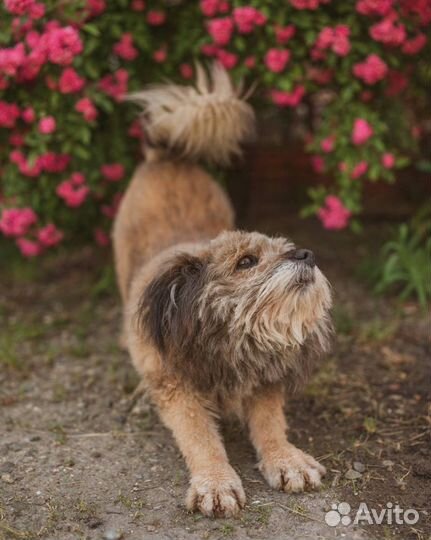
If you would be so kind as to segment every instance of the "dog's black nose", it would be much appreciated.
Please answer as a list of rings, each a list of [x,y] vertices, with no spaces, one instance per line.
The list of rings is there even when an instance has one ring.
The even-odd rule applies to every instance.
[[[292,257],[294,260],[301,261],[308,265],[308,266],[313,267],[315,266],[315,258],[314,254],[311,250],[305,249],[297,249],[293,252]]]

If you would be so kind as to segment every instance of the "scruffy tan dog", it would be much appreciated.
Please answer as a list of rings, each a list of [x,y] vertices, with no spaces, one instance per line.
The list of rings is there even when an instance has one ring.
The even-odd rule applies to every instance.
[[[233,211],[223,189],[195,162],[200,159],[223,164],[240,151],[239,144],[253,133],[255,115],[221,67],[215,64],[209,78],[199,66],[196,87],[169,85],[154,86],[132,97],[143,105],[143,121],[149,145],[146,162],[139,166],[122,201],[114,228],[115,261],[124,308],[124,336],[135,366],[142,377],[163,421],[172,431],[190,470],[191,480],[187,496],[187,509],[199,510],[208,516],[231,516],[245,505],[245,496],[240,479],[230,464],[217,427],[218,418],[233,413],[246,424],[259,458],[259,468],[272,488],[289,492],[318,487],[326,470],[314,458],[298,449],[287,440],[287,428],[283,410],[285,389],[292,390],[304,382],[317,355],[326,350],[330,326],[328,312],[331,302],[328,282],[315,264],[313,252],[297,248],[290,240],[233,230]]]

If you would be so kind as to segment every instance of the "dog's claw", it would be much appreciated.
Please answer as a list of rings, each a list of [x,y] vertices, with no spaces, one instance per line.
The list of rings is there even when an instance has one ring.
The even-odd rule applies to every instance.
[[[276,489],[287,492],[300,492],[307,488],[316,489],[320,487],[321,483],[321,479],[326,473],[325,467],[319,463],[311,456],[290,445],[286,450],[282,450],[269,457],[262,459],[259,468],[270,486]]]
[[[199,511],[209,517],[231,517],[237,514],[244,507],[246,499],[245,494],[240,480],[233,469],[227,473],[220,472],[192,477],[186,501],[188,511]]]

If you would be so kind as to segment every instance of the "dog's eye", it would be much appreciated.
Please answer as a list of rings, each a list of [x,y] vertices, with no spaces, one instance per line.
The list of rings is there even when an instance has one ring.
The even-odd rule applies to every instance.
[[[241,270],[248,269],[258,264],[258,258],[252,255],[248,255],[243,257],[238,261],[236,268],[237,270]]]

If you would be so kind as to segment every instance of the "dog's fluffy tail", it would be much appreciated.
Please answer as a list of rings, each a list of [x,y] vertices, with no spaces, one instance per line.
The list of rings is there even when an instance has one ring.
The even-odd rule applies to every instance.
[[[130,95],[129,99],[140,104],[143,109],[143,124],[148,144],[157,149],[165,149],[165,153],[176,155],[192,160],[203,159],[209,163],[228,164],[233,156],[241,153],[240,144],[252,138],[255,127],[255,116],[252,108],[246,101],[246,96],[242,96],[241,88],[236,88],[224,68],[215,62],[208,75],[200,65],[196,66],[197,75],[195,86],[183,86],[171,84],[152,85],[140,92]]]

